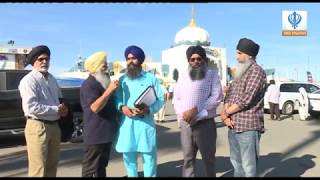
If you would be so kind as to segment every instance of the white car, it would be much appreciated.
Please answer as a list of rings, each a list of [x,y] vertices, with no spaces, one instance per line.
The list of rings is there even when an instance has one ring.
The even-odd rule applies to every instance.
[[[310,102],[312,110],[315,111],[320,112],[320,90],[317,90],[313,92],[308,95]]]
[[[282,114],[284,114],[288,115],[293,114],[294,110],[298,110],[298,108],[295,103],[298,98],[299,94],[299,90],[297,90],[301,87],[305,88],[307,93],[310,100],[311,110],[316,111],[320,111],[320,94],[319,89],[320,91],[320,85],[314,83],[302,82],[276,82],[276,86],[280,86],[280,90],[279,109],[281,110]],[[269,110],[269,106],[268,102],[265,96],[264,103],[264,108]]]

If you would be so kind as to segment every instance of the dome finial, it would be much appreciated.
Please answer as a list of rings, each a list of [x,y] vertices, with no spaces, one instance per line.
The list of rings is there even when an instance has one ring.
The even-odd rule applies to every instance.
[[[195,15],[194,4],[192,4],[192,16],[190,24],[189,22],[189,27],[196,27],[197,26],[195,22]]]

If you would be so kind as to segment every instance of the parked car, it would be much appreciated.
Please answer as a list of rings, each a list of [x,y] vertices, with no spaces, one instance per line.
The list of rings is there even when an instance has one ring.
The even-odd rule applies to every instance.
[[[302,82],[276,82],[276,86],[280,86],[280,92],[279,107],[281,111],[282,114],[290,115],[293,114],[294,110],[298,110],[298,108],[295,102],[298,98],[299,94],[299,90],[297,90],[301,87],[305,87],[307,93],[310,100],[310,110],[313,111],[320,111],[320,85],[314,83]],[[265,97],[264,103],[264,107],[265,109],[269,109],[269,105]]]
[[[31,70],[0,70],[0,135],[5,134],[23,134],[26,122],[26,118],[24,117],[24,113],[22,109],[22,102],[19,91],[18,87],[20,80]],[[62,84],[58,82],[61,87],[62,94],[66,101],[70,104],[71,108],[74,113],[74,119],[75,131],[70,141],[79,142],[82,137],[82,109],[80,103],[80,85],[74,86],[69,81],[69,84]]]
[[[312,107],[311,106],[312,110],[311,108],[312,111],[310,112],[311,116],[315,116],[315,117],[320,115],[320,90],[317,90],[309,94],[309,97],[310,103]]]

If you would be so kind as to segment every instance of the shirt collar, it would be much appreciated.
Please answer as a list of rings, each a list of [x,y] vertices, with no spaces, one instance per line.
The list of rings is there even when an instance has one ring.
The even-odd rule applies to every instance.
[[[35,69],[32,69],[32,73],[37,77],[40,78],[44,78],[43,74]],[[51,75],[48,71],[48,79],[51,78]]]

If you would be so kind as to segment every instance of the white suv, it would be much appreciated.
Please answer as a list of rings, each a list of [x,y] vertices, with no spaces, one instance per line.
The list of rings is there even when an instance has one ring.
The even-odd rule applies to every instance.
[[[298,100],[299,90],[297,90],[301,87],[304,87],[309,97],[314,92],[320,89],[320,85],[314,83],[300,82],[276,82],[276,86],[280,86],[280,92],[279,107],[282,113],[288,115],[293,114],[294,110],[298,110],[298,107],[294,105],[297,98]],[[317,101],[310,101],[311,108],[312,107],[319,107],[320,99]],[[265,96],[264,103],[264,107],[265,109],[269,109],[269,105]],[[317,111],[317,108],[313,110]]]

